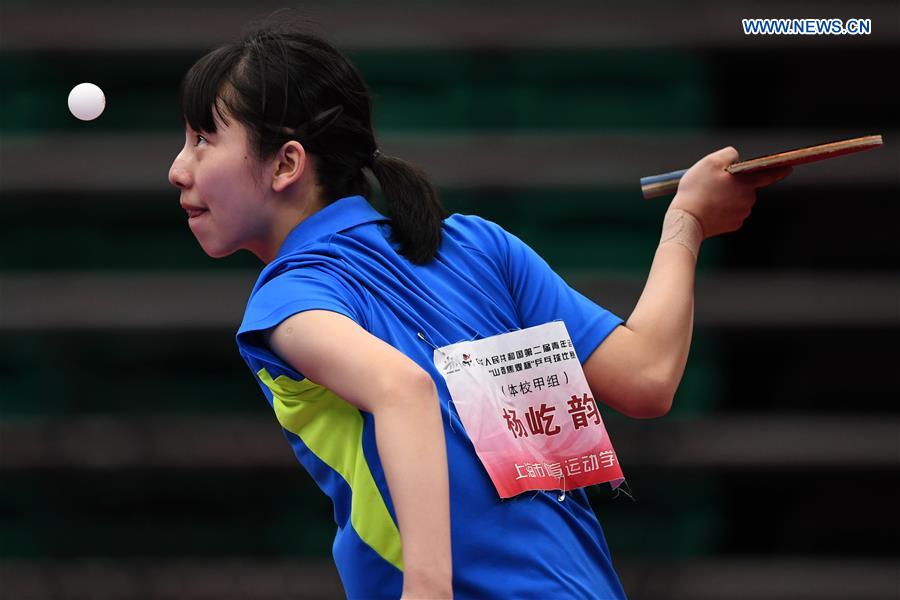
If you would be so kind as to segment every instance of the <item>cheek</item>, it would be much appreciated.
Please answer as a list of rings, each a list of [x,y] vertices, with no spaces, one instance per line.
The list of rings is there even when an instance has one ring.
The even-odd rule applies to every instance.
[[[245,165],[238,163],[231,167],[205,173],[203,182],[198,179],[198,189],[202,189],[201,198],[210,211],[205,233],[215,236],[224,245],[240,244],[258,234],[260,215],[258,208],[262,202],[260,188],[247,170]]]
[[[230,161],[210,166],[201,173],[197,173],[195,183],[203,202],[209,207],[212,212],[239,212],[247,205],[252,203],[254,194],[258,193],[250,173],[247,170],[246,165],[239,161]]]

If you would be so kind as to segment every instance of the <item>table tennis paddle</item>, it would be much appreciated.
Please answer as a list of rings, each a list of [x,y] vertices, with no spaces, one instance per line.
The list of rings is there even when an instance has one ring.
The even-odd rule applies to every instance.
[[[827,159],[850,153],[862,151],[878,147],[883,144],[882,135],[871,135],[863,137],[841,140],[818,145],[805,147],[762,156],[730,164],[725,170],[733,174],[754,172],[774,168],[803,164]],[[640,182],[644,198],[648,199],[676,192],[681,177],[688,169],[663,174],[641,178]]]

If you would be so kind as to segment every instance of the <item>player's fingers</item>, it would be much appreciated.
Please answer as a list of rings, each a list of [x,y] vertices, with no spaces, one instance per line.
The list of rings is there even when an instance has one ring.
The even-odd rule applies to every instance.
[[[732,146],[728,146],[710,154],[708,158],[723,168],[739,160],[739,152]]]

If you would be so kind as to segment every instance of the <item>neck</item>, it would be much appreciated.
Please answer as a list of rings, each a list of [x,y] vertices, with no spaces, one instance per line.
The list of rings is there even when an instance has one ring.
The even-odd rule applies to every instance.
[[[270,225],[266,234],[259,244],[249,248],[263,263],[267,264],[274,260],[288,235],[296,226],[323,208],[323,202],[317,197],[310,195],[304,200],[297,199],[293,200],[276,199],[274,203],[275,209],[268,220]]]

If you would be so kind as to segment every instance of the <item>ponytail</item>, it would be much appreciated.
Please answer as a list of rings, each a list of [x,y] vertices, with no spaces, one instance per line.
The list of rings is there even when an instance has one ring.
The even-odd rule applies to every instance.
[[[385,156],[377,149],[372,157],[369,167],[380,185],[392,223],[392,241],[400,245],[399,252],[416,265],[422,265],[433,259],[441,243],[442,221],[448,216],[433,186],[425,172],[413,165],[396,157]]]

